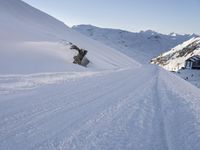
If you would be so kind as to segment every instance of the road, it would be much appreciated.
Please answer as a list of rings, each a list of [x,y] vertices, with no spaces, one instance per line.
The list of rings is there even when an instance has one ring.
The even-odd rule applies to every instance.
[[[26,78],[18,76],[0,77],[1,84],[0,105],[0,150],[39,150],[103,150],[186,150],[198,150],[200,146],[200,94],[199,90],[181,79],[156,67],[149,66],[136,69],[116,70],[104,72],[78,73],[71,74],[67,73],[47,74],[34,75],[26,76]]]

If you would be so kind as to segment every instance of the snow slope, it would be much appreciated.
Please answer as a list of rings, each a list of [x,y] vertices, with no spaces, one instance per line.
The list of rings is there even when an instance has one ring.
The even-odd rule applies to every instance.
[[[78,78],[67,78],[68,74],[63,74],[61,78],[55,83],[41,85],[31,90],[29,86],[20,90],[16,89],[16,83],[8,78],[11,87],[12,83],[15,89],[7,89],[7,93],[4,92],[0,94],[0,149],[5,150],[40,150],[69,150],[96,150],[100,149],[109,150],[113,149],[118,150],[127,150],[131,149],[142,150],[198,150],[200,146],[200,91],[196,88],[183,80],[174,75],[156,67],[149,66],[144,68],[122,70],[100,73]],[[39,79],[28,76],[30,84],[33,80],[37,83]],[[43,78],[50,81],[52,77],[46,78],[47,74]]]
[[[200,74],[199,70],[182,69],[180,69],[185,67],[185,61],[189,58],[196,55],[200,55],[200,37],[195,37],[197,38],[193,38],[179,45],[167,52],[162,54],[157,57],[153,59],[152,58],[152,63],[156,64],[162,67],[167,70],[171,71],[175,71],[177,75],[184,79],[188,81],[199,88],[200,88]]]
[[[130,57],[131,57],[139,62],[144,64],[149,63],[151,59],[157,56],[161,53],[166,51],[191,38],[196,36],[195,34],[191,35],[181,35],[173,33],[169,34],[171,35],[166,35],[162,34],[149,30],[136,33],[120,30],[116,29],[112,29],[100,28],[94,26],[88,25],[78,25],[71,28],[89,37],[116,49]]]
[[[77,71],[82,71],[87,70],[82,67],[72,64],[74,53],[67,44],[71,42],[81,48],[88,49],[88,57],[92,63],[90,64],[89,68],[98,69],[112,69],[120,67],[120,66],[139,65],[139,64],[126,56],[110,48],[88,38],[76,32],[69,28],[63,23],[48,15],[28,5],[20,0],[0,0],[0,21],[1,19],[0,28],[0,74],[20,74],[35,73],[46,72]]]
[[[184,69],[180,70],[177,72],[174,73],[176,74],[187,81],[199,88],[200,88],[200,71],[198,70],[193,70]]]
[[[155,66],[149,65],[143,66],[126,56],[110,48],[81,35],[64,25],[64,24],[19,0],[0,0],[0,26],[1,30],[0,39],[0,150],[103,150],[198,150],[200,146],[200,93],[199,89],[174,75]],[[92,63],[86,68],[70,63],[74,53],[70,48],[69,41],[89,51],[88,56]]]

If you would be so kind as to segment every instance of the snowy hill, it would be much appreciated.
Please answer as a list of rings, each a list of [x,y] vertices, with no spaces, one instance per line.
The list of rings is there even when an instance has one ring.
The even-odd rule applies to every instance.
[[[166,69],[166,70],[173,71],[177,72],[177,75],[188,81],[194,85],[200,88],[200,74],[199,70],[183,69],[181,69],[186,67],[185,65],[187,60],[193,57],[200,55],[200,37],[196,37],[198,38],[193,38],[179,45],[167,52],[162,54],[157,57],[153,59],[152,58],[152,63],[155,64],[156,64]]]
[[[1,19],[0,28],[0,74],[9,74],[13,73],[18,74],[30,73],[49,72],[55,72],[81,70],[86,70],[85,68],[72,64],[75,51],[70,50],[68,43],[72,43],[84,49],[88,50],[88,57],[91,62],[89,68],[100,69],[117,68],[121,66],[138,65],[138,63],[124,55],[95,41],[91,40],[67,27],[65,24],[46,14],[34,8],[19,0],[1,0],[0,3],[0,21]]]
[[[88,25],[78,25],[71,28],[91,38],[101,42],[111,47],[116,49],[133,58],[139,62],[142,63],[149,63],[151,59],[157,56],[161,53],[167,51],[172,48],[185,41],[188,40],[193,37],[196,37],[196,35],[181,35],[173,33],[169,34],[171,35],[166,35],[158,33],[154,31],[149,30],[136,33],[121,30],[100,28],[94,26]]]
[[[186,81],[159,67],[151,65],[141,65],[132,59],[117,51],[88,38],[67,27],[61,22],[19,0],[0,0],[0,102],[0,150],[151,150],[199,150],[200,144],[200,90]],[[75,52],[70,49],[70,42],[80,47],[88,50],[88,58],[91,62],[87,68],[76,65],[71,62]]]
[[[200,55],[200,37],[196,37],[198,38],[193,38],[187,41],[182,44],[179,45],[167,52],[162,54],[161,55],[157,57],[152,60],[152,63],[157,64],[170,71],[177,71],[181,69],[183,67],[185,67],[185,61],[190,58],[196,55]]]

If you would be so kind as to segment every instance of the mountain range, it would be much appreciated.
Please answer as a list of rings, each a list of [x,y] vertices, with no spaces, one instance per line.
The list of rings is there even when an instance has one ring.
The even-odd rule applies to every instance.
[[[194,37],[195,37],[199,36],[195,34],[190,35],[186,34],[182,35],[180,34],[172,33],[168,35],[163,34],[150,30],[138,32],[131,32],[118,29],[111,29],[101,28],[90,25],[76,25],[78,26],[74,26],[71,28],[87,36],[104,44],[120,51],[121,52],[143,64],[149,63],[151,59],[159,55],[164,52],[165,52],[178,45]]]

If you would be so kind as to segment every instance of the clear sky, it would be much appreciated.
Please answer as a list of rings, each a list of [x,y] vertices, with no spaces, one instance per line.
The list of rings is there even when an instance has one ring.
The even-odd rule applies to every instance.
[[[41,10],[59,19],[69,26],[81,24],[90,24],[101,27],[118,28],[133,31],[147,30],[149,29],[164,33],[176,32],[177,33],[195,33],[200,34],[200,0],[24,0],[24,1]]]

